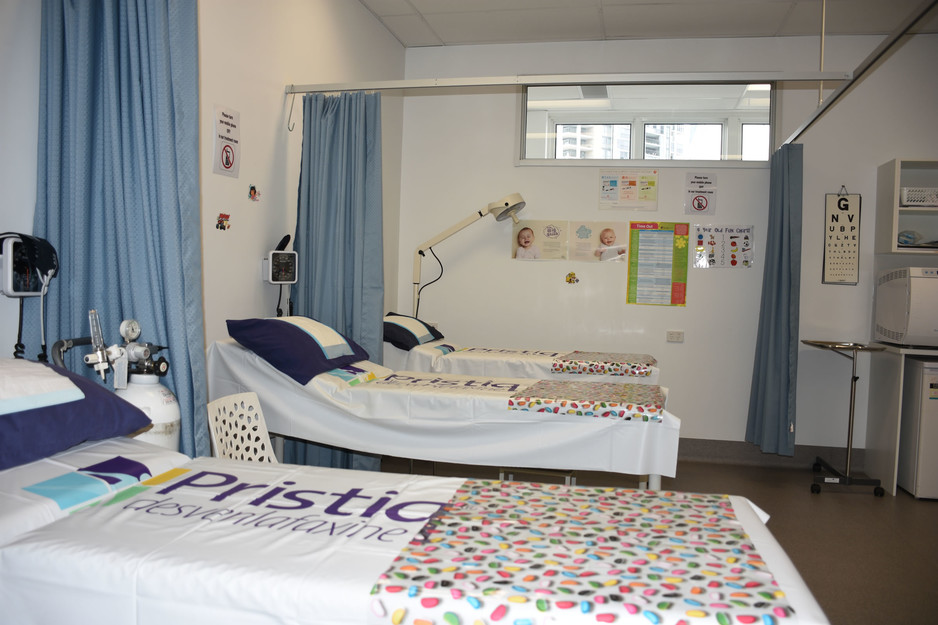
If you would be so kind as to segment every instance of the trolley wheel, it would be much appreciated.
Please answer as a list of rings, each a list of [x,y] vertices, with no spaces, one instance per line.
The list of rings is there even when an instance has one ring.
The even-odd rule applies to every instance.
[[[879,497],[883,497],[885,493],[885,492],[884,488],[880,486],[876,486],[874,489],[874,496]]]
[[[815,462],[812,468],[815,473],[819,472],[822,470],[822,466],[819,462]]]
[[[821,488],[819,484],[815,483],[811,485],[811,492],[815,494],[817,494],[821,492]]]

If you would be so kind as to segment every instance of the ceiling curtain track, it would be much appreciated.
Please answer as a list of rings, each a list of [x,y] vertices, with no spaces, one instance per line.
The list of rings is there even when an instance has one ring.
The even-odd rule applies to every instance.
[[[913,27],[938,4],[938,0],[925,0],[918,8],[912,11],[880,45],[863,60],[852,73],[852,77],[849,78],[835,90],[782,145],[786,145],[794,142],[846,93],[860,78],[868,72],[877,61],[881,58]]]
[[[291,84],[285,87],[285,94],[328,93],[351,91],[373,91],[496,86],[542,86],[604,84],[677,84],[747,82],[812,82],[826,80],[840,81],[850,79],[851,73],[842,71],[820,72],[785,72],[777,71],[755,72],[732,72],[633,73],[585,74],[528,75],[484,77],[409,79],[350,83],[308,84],[303,85]]]

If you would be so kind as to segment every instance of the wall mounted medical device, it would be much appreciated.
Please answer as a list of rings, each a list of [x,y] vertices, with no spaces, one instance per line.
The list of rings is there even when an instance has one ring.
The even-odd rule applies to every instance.
[[[293,284],[297,282],[297,267],[298,257],[296,252],[292,251],[273,251],[268,252],[268,256],[263,259],[263,277],[266,282],[276,285],[285,284]]]
[[[58,257],[55,249],[47,240],[19,233],[6,232],[0,235],[0,293],[9,297],[22,298],[39,296],[41,348],[38,360],[47,361],[44,314],[44,298],[52,279],[59,271]],[[14,349],[14,358],[22,358],[25,350],[22,338],[23,318],[24,310],[23,299],[20,299],[17,339]]]
[[[262,261],[262,274],[264,281],[274,285],[293,284],[297,282],[297,269],[298,257],[296,251],[284,251],[291,238],[288,233],[281,240],[274,250],[269,251],[267,255]]]
[[[49,283],[58,271],[58,258],[54,247],[46,240],[18,233],[5,233],[0,236],[0,273],[0,292],[9,297],[27,297],[43,295],[47,291]]]

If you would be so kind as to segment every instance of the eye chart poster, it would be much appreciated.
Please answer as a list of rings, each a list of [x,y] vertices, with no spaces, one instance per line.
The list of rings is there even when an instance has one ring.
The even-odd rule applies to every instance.
[[[647,170],[631,169],[599,169],[599,209],[657,210],[658,204],[658,169]]]
[[[858,280],[861,196],[857,194],[825,194],[825,227],[823,269],[823,284],[833,284],[857,285]]]
[[[750,268],[753,263],[753,226],[731,225],[694,225],[695,254],[693,267],[698,269],[719,268]]]
[[[628,280],[627,303],[678,306],[686,306],[686,293],[688,266],[689,224],[668,222],[630,222],[629,276]]]

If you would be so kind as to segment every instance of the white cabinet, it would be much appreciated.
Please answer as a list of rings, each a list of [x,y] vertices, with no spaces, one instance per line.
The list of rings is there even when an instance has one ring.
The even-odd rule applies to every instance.
[[[895,159],[879,166],[877,181],[876,234],[875,250],[876,254],[938,254],[938,183],[938,161],[925,160]],[[900,233],[917,232],[918,238],[914,243],[900,242]]]

